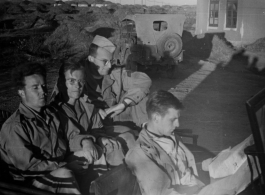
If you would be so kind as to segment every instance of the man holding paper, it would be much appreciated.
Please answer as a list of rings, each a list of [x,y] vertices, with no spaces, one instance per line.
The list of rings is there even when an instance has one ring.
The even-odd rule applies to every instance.
[[[175,128],[179,127],[179,121],[180,113],[183,107],[182,103],[172,94],[166,91],[160,90],[151,94],[147,102],[146,106],[148,117],[148,122],[144,124],[141,132],[135,146],[126,154],[126,163],[133,173],[137,178],[141,191],[142,195],[178,195],[183,194],[190,195],[194,194],[203,195],[232,195],[237,194],[243,190],[250,182],[250,171],[246,160],[234,174],[228,175],[223,178],[219,178],[207,185],[203,184],[199,179],[195,162],[193,155],[189,150],[174,133]],[[211,164],[212,159],[210,159],[208,164]],[[258,175],[254,172],[254,177]]]

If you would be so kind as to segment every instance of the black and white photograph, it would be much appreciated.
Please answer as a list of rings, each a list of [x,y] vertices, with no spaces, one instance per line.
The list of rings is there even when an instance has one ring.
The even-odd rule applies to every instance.
[[[0,0],[0,195],[205,195],[265,195],[265,0]]]

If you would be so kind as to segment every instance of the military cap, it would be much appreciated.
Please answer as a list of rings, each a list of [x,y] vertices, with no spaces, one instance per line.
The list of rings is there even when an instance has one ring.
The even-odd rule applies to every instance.
[[[111,53],[113,53],[114,52],[116,47],[115,46],[113,43],[106,38],[98,35],[96,35],[93,40],[92,43],[100,47],[105,49]]]

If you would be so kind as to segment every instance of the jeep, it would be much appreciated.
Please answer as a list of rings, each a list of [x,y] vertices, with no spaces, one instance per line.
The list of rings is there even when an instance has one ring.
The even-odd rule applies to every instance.
[[[186,19],[184,15],[178,14],[137,14],[133,15],[127,15],[121,22],[120,45],[116,51],[116,56],[118,55],[117,59],[119,59],[121,65],[125,65],[129,69],[139,69],[139,66],[149,68],[160,66],[163,70],[167,70],[172,71],[172,65],[174,69],[176,65],[183,60],[182,40],[181,38],[183,30],[184,21]]]

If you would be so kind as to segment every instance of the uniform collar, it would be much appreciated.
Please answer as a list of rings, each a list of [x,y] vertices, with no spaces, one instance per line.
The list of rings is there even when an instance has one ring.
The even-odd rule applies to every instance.
[[[149,131],[147,128],[147,123],[144,123],[143,126],[144,130],[145,129],[147,133],[154,141],[165,140],[167,139],[173,142],[174,146],[172,147],[176,147],[176,141],[175,136],[171,135],[173,136],[162,136],[152,132],[153,131]]]
[[[27,106],[21,102],[19,106],[19,110],[21,114],[25,116],[25,117],[29,119],[36,120],[38,125],[40,120],[48,125],[49,125],[52,120],[53,120],[53,116],[52,116],[47,112],[46,107],[45,107],[43,111],[44,113],[45,118],[44,118],[37,112],[33,109]]]
[[[20,113],[24,115],[25,117],[30,118],[35,118],[36,116],[36,115],[40,117],[41,117],[35,110],[27,106],[21,102],[19,106],[19,109]]]

